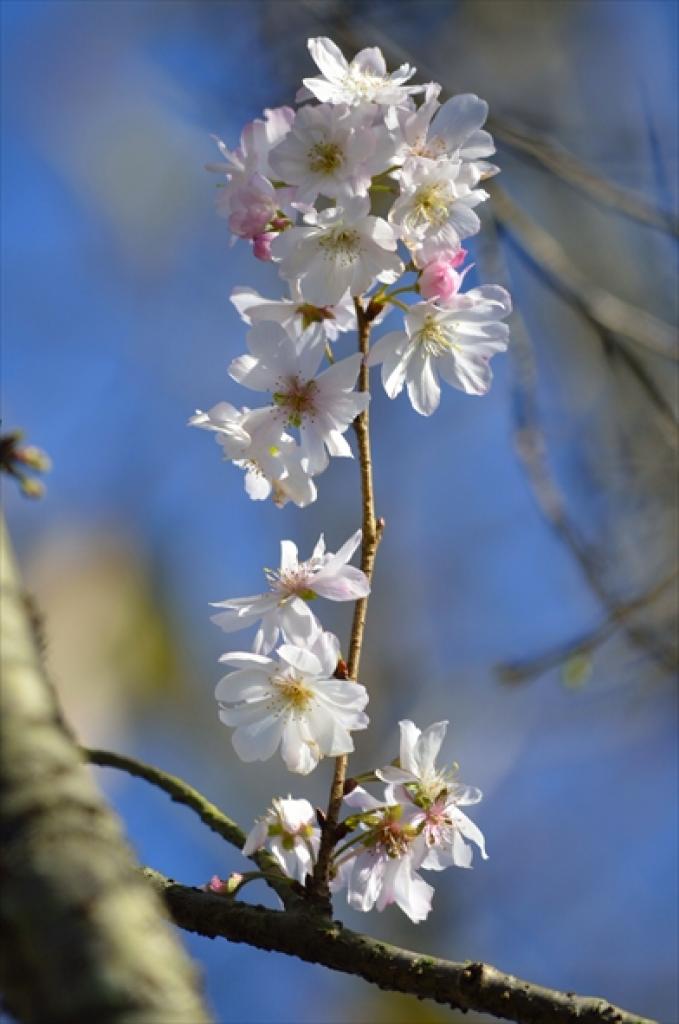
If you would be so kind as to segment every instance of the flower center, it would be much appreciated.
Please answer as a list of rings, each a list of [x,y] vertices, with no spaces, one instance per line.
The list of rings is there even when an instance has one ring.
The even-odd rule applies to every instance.
[[[314,558],[298,563],[295,567],[281,571],[272,570],[267,568],[264,571],[270,586],[272,590],[286,596],[296,595],[308,601],[315,599],[317,595],[311,586],[314,576],[323,567],[323,559]]]
[[[321,237],[319,244],[326,256],[333,259],[340,265],[347,266],[356,261],[360,254],[360,247],[361,237],[359,233],[344,227],[338,227]]]
[[[352,69],[347,75],[344,81],[344,85],[348,89],[357,97],[363,99],[372,99],[383,83],[385,79],[368,71],[361,71]]]
[[[416,340],[423,348],[426,354],[434,357],[438,357],[452,350],[453,346],[444,329],[434,316],[429,313],[425,319],[422,327],[416,336]]]
[[[344,155],[341,148],[337,143],[329,142],[318,142],[308,151],[308,164],[309,170],[313,173],[328,176],[333,174],[341,167],[344,162]]]
[[[285,390],[279,390],[273,393],[273,401],[287,412],[289,426],[300,427],[305,415],[313,414],[315,410],[314,401],[314,394],[317,388],[315,380],[303,381],[296,377],[288,379]]]
[[[294,676],[288,676],[275,680],[276,687],[281,697],[291,710],[298,712],[304,712],[309,708],[313,700],[314,695],[312,690],[307,687],[302,680]]]
[[[436,182],[424,186],[415,193],[413,203],[416,222],[424,222],[438,227],[447,222],[451,199],[445,182]]]

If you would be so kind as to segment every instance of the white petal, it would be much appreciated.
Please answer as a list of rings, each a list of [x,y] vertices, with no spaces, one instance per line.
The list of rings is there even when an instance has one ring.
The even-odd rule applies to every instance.
[[[285,644],[278,648],[278,656],[289,665],[301,672],[305,674],[315,676],[320,675],[321,671],[321,665],[317,657],[309,651],[292,645]]]
[[[232,743],[238,756],[247,763],[259,760],[268,760],[273,754],[279,745],[283,728],[283,719],[279,716],[270,715],[255,722],[237,728],[232,736]]]
[[[413,408],[422,415],[427,416],[431,415],[438,407],[440,399],[440,389],[432,366],[433,360],[428,356],[417,353],[415,357],[411,359],[408,369],[407,391]]]
[[[329,37],[315,37],[308,40],[307,45],[311,56],[319,69],[329,82],[338,84],[342,82],[349,69],[348,62],[337,45]]]
[[[367,578],[361,570],[352,566],[344,566],[334,575],[327,578],[319,577],[314,580],[314,590],[319,596],[336,601],[350,601],[357,600],[368,595],[370,591],[370,586]]]
[[[421,733],[416,745],[414,755],[419,770],[418,774],[421,778],[433,774],[435,769],[435,761],[440,749],[447,730],[448,721],[442,721],[433,724]]]

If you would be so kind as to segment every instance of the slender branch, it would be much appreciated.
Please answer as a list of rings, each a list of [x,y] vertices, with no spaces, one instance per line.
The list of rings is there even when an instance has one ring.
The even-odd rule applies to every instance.
[[[354,420],[359,456],[362,504],[362,531],[361,568],[368,580],[372,579],[375,558],[384,523],[376,519],[369,424],[369,410],[367,409]],[[311,892],[320,905],[330,913],[328,885],[331,854],[335,844],[339,814],[344,793],[348,756],[342,755],[336,759],[334,772],[317,861],[310,887]],[[358,678],[368,604],[368,596],[355,602],[349,649],[348,668],[348,678],[354,680]],[[365,361],[369,351],[371,320],[360,299],[356,298],[355,302],[358,330],[358,346],[363,357],[358,380],[358,392],[369,393],[369,369]]]
[[[518,239],[526,252],[545,272],[555,280],[559,287],[586,316],[606,330],[629,339],[655,355],[674,360],[679,358],[675,328],[645,310],[637,308],[593,283],[570,259],[559,243],[511,200],[506,192],[497,185],[491,185],[495,216],[511,236]]]
[[[576,640],[560,646],[535,657],[504,663],[497,667],[498,673],[504,682],[519,683],[535,678],[575,657],[588,655],[599,647],[623,625],[628,617],[650,605],[677,581],[677,569],[636,598],[619,604],[612,608],[607,618],[594,629]]]
[[[677,651],[661,641],[653,630],[631,621],[631,615],[619,614],[621,603],[603,577],[601,559],[597,551],[586,543],[568,510],[567,503],[552,473],[537,397],[537,369],[533,344],[520,311],[516,308],[513,315],[511,356],[513,364],[513,408],[515,448],[526,473],[527,479],[542,514],[556,535],[571,552],[580,567],[588,586],[603,606],[609,619],[616,620],[631,643],[642,650],[666,671],[675,672],[677,665]],[[501,228],[497,220],[491,216],[488,227],[495,232],[495,245],[486,258],[500,278],[508,279],[497,235]]]
[[[244,846],[246,834],[236,823],[201,793],[181,778],[128,756],[104,750],[81,748],[82,756],[94,765],[122,770],[135,777],[143,779],[168,794],[172,800],[193,810],[207,827],[239,850]],[[290,887],[289,880],[273,857],[267,851],[263,850],[252,855],[250,859],[254,861],[265,875],[268,883],[277,893],[286,907],[293,906],[301,899]]]
[[[0,981],[8,1010],[23,1024],[90,1022],[105,1024],[164,1024],[208,1021],[195,973],[168,922],[164,906],[144,880],[123,837],[119,823],[96,788],[65,723],[35,642],[27,603],[3,524],[0,520],[2,603],[2,680],[0,726],[0,870],[3,892],[0,907],[0,930],[3,935]]]
[[[362,978],[382,988],[432,1000],[456,1009],[477,1011],[522,1024],[653,1024],[647,1019],[614,1006],[603,999],[579,996],[543,987],[504,973],[489,965],[473,962],[456,962],[425,956],[365,936],[319,915],[283,913],[245,904],[178,884],[155,871],[146,868],[145,874],[165,898],[173,918],[181,928],[209,937],[219,937],[282,953]]]

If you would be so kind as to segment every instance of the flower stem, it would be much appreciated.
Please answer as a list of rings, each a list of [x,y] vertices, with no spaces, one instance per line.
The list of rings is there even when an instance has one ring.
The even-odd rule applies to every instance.
[[[353,422],[357,439],[361,481],[362,527],[361,569],[370,581],[372,576],[376,553],[384,525],[383,521],[376,519],[369,424],[369,410],[365,409]],[[348,756],[342,755],[336,759],[335,768],[316,867],[309,886],[311,895],[326,910],[330,913],[330,904],[328,883],[332,851],[335,845],[339,814],[343,797],[347,770]],[[368,597],[356,600],[349,645],[348,678],[354,681],[358,678],[367,611]],[[364,358],[359,374],[358,392],[369,392],[369,369],[365,362],[370,346],[371,320],[360,298],[354,298],[358,329],[358,347]]]

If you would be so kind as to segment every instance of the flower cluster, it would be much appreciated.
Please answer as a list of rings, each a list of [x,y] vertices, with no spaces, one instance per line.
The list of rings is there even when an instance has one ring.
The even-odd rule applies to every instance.
[[[283,295],[270,299],[245,286],[234,288],[230,300],[247,327],[245,348],[227,368],[232,380],[261,396],[256,409],[223,401],[192,416],[189,424],[213,432],[226,460],[244,470],[248,497],[304,507],[318,498],[317,480],[333,457],[353,457],[346,433],[369,406],[368,368],[380,365],[383,387],[391,399],[405,389],[415,412],[429,417],[440,404],[440,379],[471,395],[485,395],[491,382],[490,358],[507,347],[510,296],[497,284],[463,290],[470,267],[463,243],[481,229],[477,208],[489,197],[481,182],[496,173],[493,140],[484,127],[488,104],[471,93],[441,101],[439,84],[410,84],[416,70],[405,64],[390,74],[379,48],[365,48],[349,62],[329,38],[314,38],[307,44],[319,74],[304,79],[294,108],[281,106],[246,126],[235,151],[216,139],[223,161],[208,168],[222,177],[216,205],[234,237],[249,241],[254,257],[273,263],[285,285]],[[353,751],[352,732],[367,728],[367,690],[344,672],[339,639],[324,629],[311,606],[317,600],[365,601],[371,588],[366,573],[348,563],[363,540],[360,529],[332,554],[321,537],[305,562],[290,539],[281,542],[280,568],[266,571],[266,592],[217,602],[214,622],[228,634],[255,626],[252,650],[227,652],[220,660],[232,668],[215,689],[221,722],[230,727],[236,753],[246,762],[270,759],[278,749],[288,770],[307,775],[323,757],[337,757]],[[354,836],[332,853],[333,890],[346,890],[350,906],[363,910],[395,903],[415,922],[428,915],[433,890],[418,872],[472,864],[471,840],[485,856],[482,834],[459,808],[482,797],[434,767],[447,722],[438,723],[421,733],[412,722],[403,721],[399,762],[368,774],[386,784],[381,801],[358,785],[345,798],[348,815],[339,830]],[[244,852],[250,854],[268,843],[282,870],[302,884],[312,871],[322,836],[307,800],[278,799],[250,833]],[[355,354],[341,354],[342,337],[362,324],[374,326],[398,310],[403,323]]]

